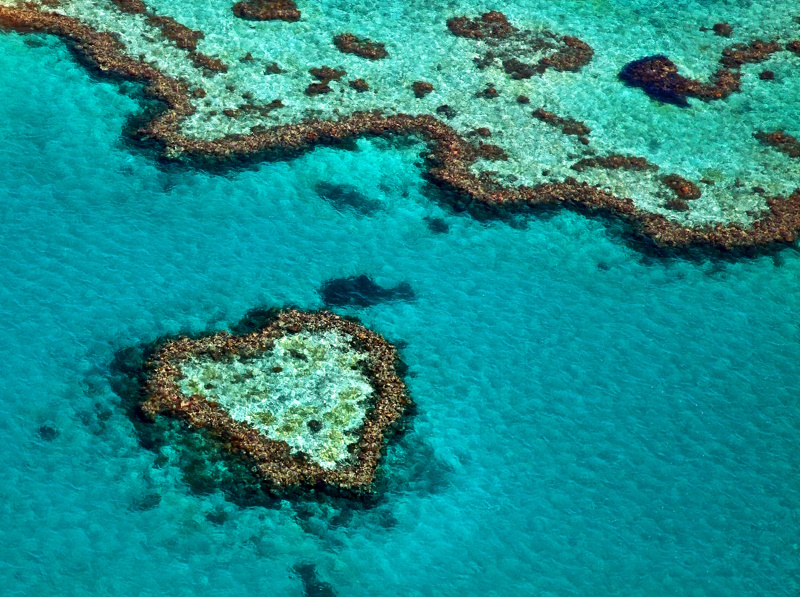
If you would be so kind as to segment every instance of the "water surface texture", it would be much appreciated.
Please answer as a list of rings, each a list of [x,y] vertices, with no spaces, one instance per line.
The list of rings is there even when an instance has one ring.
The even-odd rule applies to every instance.
[[[800,356],[800,256],[794,249],[733,260],[653,257],[627,242],[618,226],[567,211],[484,221],[459,212],[420,176],[422,144],[374,139],[219,174],[164,163],[132,147],[122,132],[139,111],[136,86],[93,78],[54,37],[0,34],[0,313],[6,329],[0,351],[0,513],[0,586],[4,595],[453,595],[797,595],[800,591],[800,440],[796,365]],[[380,469],[380,496],[371,507],[301,500],[244,504],[214,485],[200,487],[178,446],[144,446],[110,381],[117,352],[165,335],[230,328],[253,306],[323,308],[326,282],[365,275],[388,290],[402,285],[414,299],[336,305],[400,347],[417,412],[407,433],[390,445]],[[791,159],[754,141],[752,127],[797,129],[798,57],[786,51],[763,64],[743,67],[742,92],[710,104],[691,99],[689,109],[658,103],[616,81],[617,70],[634,58],[665,52],[688,75],[705,80],[722,47],[732,42],[698,29],[726,19],[742,39],[791,32],[796,7],[782,2],[497,3],[491,6],[453,2],[331,2],[300,2],[303,48],[264,30],[289,28],[288,23],[236,23],[253,31],[234,55],[257,50],[282,64],[350,66],[353,56],[310,54],[320,19],[330,19],[385,44],[409,82],[428,74],[438,48],[414,47],[402,51],[395,39],[434,25],[448,44],[470,45],[443,29],[443,17],[500,9],[512,18],[578,36],[596,49],[591,64],[579,73],[553,73],[524,83],[533,103],[591,123],[591,142],[638,154],[694,180],[715,167],[721,180],[790,187],[798,180]],[[203,51],[233,62],[221,24],[230,20],[227,3],[153,2],[153,6],[207,32]],[[332,184],[358,191],[370,209],[330,200]],[[462,83],[471,89],[488,74],[474,68],[467,50]],[[559,169],[561,153],[526,151]],[[511,95],[519,84],[498,73],[493,82]],[[502,129],[514,148],[527,132],[511,126]],[[757,77],[763,67],[775,71],[774,87]],[[573,141],[544,128],[555,144]]]

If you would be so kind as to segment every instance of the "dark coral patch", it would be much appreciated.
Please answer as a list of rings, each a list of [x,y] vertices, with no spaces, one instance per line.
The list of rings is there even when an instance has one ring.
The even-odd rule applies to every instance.
[[[196,51],[189,52],[189,57],[195,67],[203,70],[210,75],[219,72],[227,72],[228,66],[219,59],[217,58],[211,57]]]
[[[309,73],[318,80],[324,82],[328,82],[332,80],[338,80],[347,75],[347,71],[342,69],[336,69],[326,66],[316,67],[309,69]]]
[[[563,134],[568,135],[577,136],[582,143],[587,144],[589,143],[587,136],[591,133],[591,129],[582,122],[571,118],[561,117],[552,112],[547,111],[542,108],[539,108],[533,111],[532,116],[537,119],[561,130]]]
[[[792,158],[800,158],[800,141],[793,136],[780,131],[776,131],[769,133],[760,131],[754,134],[755,138],[761,142],[776,149]]]
[[[739,75],[728,70],[721,69],[713,75],[709,84],[704,84],[699,81],[682,76],[677,71],[677,66],[664,55],[656,55],[635,60],[625,65],[619,75],[620,79],[630,86],[642,88],[648,96],[659,101],[684,107],[688,106],[687,96],[695,97],[706,101],[726,97],[739,89]]]
[[[570,36],[559,36],[549,31],[534,32],[527,30],[521,30],[511,25],[503,13],[491,11],[472,19],[464,16],[451,18],[447,22],[448,29],[455,35],[469,39],[484,41],[487,49],[485,53],[474,60],[479,69],[486,68],[499,62],[505,72],[513,79],[527,79],[545,72],[548,67],[560,71],[577,71],[591,60],[593,53],[592,48],[580,39]]]
[[[730,37],[734,28],[729,24],[725,22],[713,24],[712,30],[716,35],[724,37]]]
[[[150,15],[146,17],[147,24],[159,29],[164,36],[174,42],[179,48],[191,51],[196,50],[198,41],[204,38],[203,32],[198,30],[193,30],[180,23],[173,18],[168,16]]]
[[[348,85],[359,93],[368,91],[369,87],[368,83],[362,78],[352,80],[348,81]]]
[[[637,171],[658,170],[658,166],[649,162],[645,158],[632,156],[614,154],[612,155],[588,158],[583,158],[571,166],[572,169],[581,172],[588,168],[599,168],[611,170],[621,169]]]
[[[394,287],[388,288],[380,286],[370,276],[363,275],[329,280],[323,284],[319,292],[327,306],[355,306],[364,308],[385,302],[402,301],[410,301],[415,299],[415,294],[409,283],[403,282]]]
[[[412,89],[416,97],[421,99],[433,91],[434,87],[431,83],[422,81],[417,81],[412,84]]]
[[[661,179],[662,183],[672,190],[680,200],[692,200],[699,199],[702,194],[701,190],[693,182],[675,174],[670,174],[662,177]]]
[[[334,44],[341,52],[353,54],[363,58],[374,60],[386,58],[388,54],[383,43],[375,42],[367,38],[361,39],[351,33],[344,33],[334,37]]]
[[[45,423],[39,427],[38,432],[40,438],[46,441],[53,441],[60,435],[60,431],[53,425],[48,423]]]
[[[263,21],[268,20],[281,20],[289,22],[300,20],[301,14],[293,0],[243,0],[233,5],[232,9],[235,16],[242,19]]]
[[[772,54],[781,50],[781,45],[776,41],[767,42],[760,40],[755,40],[746,44],[735,44],[724,49],[723,56],[720,60],[724,67],[735,69],[746,63],[756,63],[764,61]]]
[[[130,14],[142,14],[147,11],[147,7],[142,0],[111,0],[116,7],[121,11]]]

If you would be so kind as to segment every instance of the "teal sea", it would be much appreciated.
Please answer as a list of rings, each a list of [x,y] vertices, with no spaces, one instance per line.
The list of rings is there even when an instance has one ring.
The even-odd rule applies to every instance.
[[[0,317],[4,330],[0,354],[0,594],[14,596],[466,595],[800,595],[800,408],[797,373],[800,356],[800,256],[794,247],[741,259],[659,257],[631,244],[616,224],[565,211],[486,220],[457,212],[421,177],[422,144],[360,139],[353,148],[321,148],[295,158],[215,174],[163,163],[127,142],[122,130],[141,109],[134,85],[97,80],[54,38],[1,34],[0,43]],[[400,345],[417,411],[406,434],[390,444],[381,469],[382,493],[368,509],[325,500],[242,503],[219,486],[200,486],[174,446],[144,447],[111,381],[116,353],[165,335],[228,328],[257,306],[324,307],[319,289],[330,279],[365,274],[386,288],[408,283],[414,296],[364,307],[335,307]],[[575,24],[588,13],[606,19],[609,33],[638,39],[642,52],[677,54],[680,39],[660,46],[648,34],[677,18],[669,3],[645,2],[628,10],[599,0],[570,13]],[[725,18],[772,18],[765,4],[681,2],[680,9],[710,25]],[[672,107],[654,106],[658,118],[637,117],[623,126],[638,147],[668,126]],[[686,155],[687,148],[668,143],[652,151]],[[786,82],[785,104],[798,99]],[[605,31],[595,20],[589,38]]]

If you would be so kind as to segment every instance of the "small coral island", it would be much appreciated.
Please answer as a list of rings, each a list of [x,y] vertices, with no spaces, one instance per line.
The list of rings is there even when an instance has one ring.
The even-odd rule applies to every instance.
[[[195,339],[182,337],[166,342],[150,360],[142,412],[150,421],[161,415],[179,418],[195,429],[203,429],[220,442],[224,449],[251,462],[253,472],[271,489],[313,488],[342,490],[351,494],[369,493],[386,438],[397,425],[410,402],[405,385],[396,372],[398,360],[395,348],[380,336],[357,323],[324,311],[311,313],[289,310],[280,312],[260,330],[239,336],[223,332]]]

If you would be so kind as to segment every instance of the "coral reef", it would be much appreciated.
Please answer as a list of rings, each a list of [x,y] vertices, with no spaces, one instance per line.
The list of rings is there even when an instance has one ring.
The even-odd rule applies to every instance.
[[[781,131],[777,131],[769,133],[759,131],[754,134],[755,138],[761,142],[776,149],[792,158],[796,158],[800,157],[800,141],[794,137]]]
[[[237,336],[224,332],[195,339],[181,337],[165,342],[149,362],[142,414],[151,421],[161,414],[181,419],[194,429],[202,429],[222,443],[225,450],[250,462],[254,473],[271,489],[298,488],[327,488],[357,494],[370,491],[386,437],[398,423],[410,401],[405,386],[396,373],[396,350],[377,333],[328,312],[308,313],[290,310],[277,313],[274,318],[256,331]]]
[[[420,99],[424,97],[428,94],[432,92],[434,88],[432,84],[428,82],[421,81],[417,81],[413,83],[412,87],[415,97],[420,98]]]
[[[612,170],[618,169],[639,171],[652,170],[659,170],[658,166],[649,162],[644,158],[632,156],[615,155],[587,158],[583,158],[571,166],[572,169],[580,172],[587,168],[600,168]]]
[[[160,29],[164,37],[174,42],[179,48],[194,51],[197,49],[197,42],[205,37],[202,31],[193,30],[178,22],[173,18],[168,16],[154,15],[147,15],[146,22],[150,25]]]
[[[720,63],[727,68],[735,69],[746,63],[758,63],[763,61],[782,49],[779,43],[776,41],[765,42],[761,40],[755,40],[745,44],[735,44],[724,49]]]
[[[729,24],[725,22],[721,22],[713,25],[712,30],[716,35],[724,37],[730,37],[734,28]]]
[[[368,91],[369,87],[368,83],[362,78],[358,78],[353,80],[348,81],[348,85],[359,93]]]
[[[678,199],[686,201],[689,200],[699,199],[701,196],[701,190],[692,182],[676,174],[670,174],[662,177],[661,179],[662,183],[668,187],[677,195]]]
[[[554,113],[547,111],[542,108],[538,108],[532,112],[533,117],[552,126],[559,128],[563,134],[568,135],[577,136],[580,142],[584,144],[589,144],[588,136],[592,130],[582,122],[569,118],[561,117]]]
[[[383,43],[375,42],[369,39],[361,39],[351,33],[344,33],[334,37],[334,44],[341,52],[353,54],[363,58],[374,60],[386,58],[388,54]]]
[[[262,21],[269,20],[281,20],[290,22],[299,21],[301,14],[293,0],[243,0],[234,4],[232,8],[234,15],[242,19]]]
[[[476,174],[472,169],[477,160],[498,151],[477,145],[433,115],[386,114],[376,111],[352,113],[333,120],[311,118],[292,124],[253,127],[250,134],[233,134],[209,140],[185,135],[180,125],[197,110],[192,103],[193,92],[185,81],[170,77],[144,60],[127,55],[120,41],[113,35],[99,31],[73,17],[26,4],[17,6],[0,6],[0,27],[17,31],[55,34],[66,40],[83,62],[100,74],[143,82],[146,96],[161,103],[161,110],[132,133],[137,140],[157,146],[171,159],[182,159],[204,166],[248,159],[257,161],[271,155],[292,155],[320,144],[340,143],[361,136],[412,136],[427,142],[426,175],[431,182],[461,197],[471,205],[493,210],[560,205],[587,213],[612,216],[628,223],[633,235],[662,248],[712,247],[727,250],[796,241],[800,232],[800,191],[786,196],[764,195],[765,210],[747,225],[734,223],[688,226],[660,214],[638,208],[634,201],[572,178],[529,186],[506,187],[490,176]],[[654,73],[647,75],[648,64],[641,65],[645,74],[640,83],[674,98],[691,91],[716,97],[738,85],[738,74],[726,70],[709,86],[678,76],[674,64],[659,56]],[[474,21],[463,21],[454,28],[481,45],[514,39],[517,30],[495,15],[474,26]],[[537,62],[566,44],[561,37],[544,35],[547,47]],[[764,49],[729,55],[750,59],[764,54]],[[195,52],[187,52],[187,59],[201,63],[208,62]],[[225,65],[209,63],[205,68],[221,70]],[[600,165],[603,158],[585,158]],[[579,167],[591,167],[589,161]]]
[[[568,36],[559,36],[547,30],[536,32],[521,30],[511,25],[503,13],[496,11],[490,11],[477,18],[471,19],[464,16],[451,18],[447,22],[448,28],[454,35],[481,42],[485,45],[486,50],[483,55],[475,60],[477,66],[482,69],[499,63],[505,72],[514,79],[526,79],[544,73],[548,67],[560,71],[577,71],[591,60],[594,52],[590,46],[576,37]]]
[[[684,77],[677,72],[677,66],[664,55],[656,55],[635,60],[624,66],[619,76],[627,85],[642,88],[651,98],[681,106],[688,106],[687,96],[695,97],[706,101],[723,98],[739,90],[739,75],[723,68],[719,70],[711,77],[710,83],[704,84],[699,81]]]

